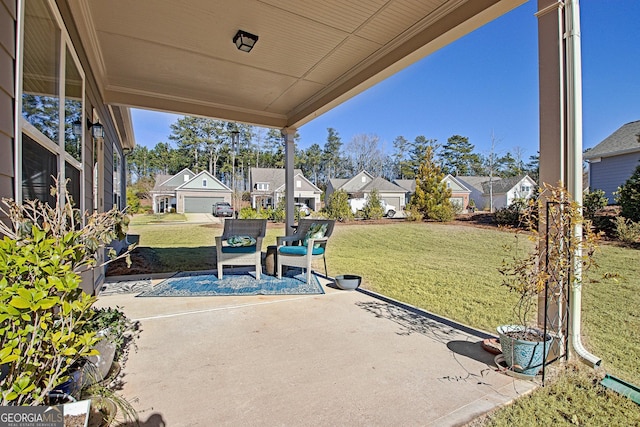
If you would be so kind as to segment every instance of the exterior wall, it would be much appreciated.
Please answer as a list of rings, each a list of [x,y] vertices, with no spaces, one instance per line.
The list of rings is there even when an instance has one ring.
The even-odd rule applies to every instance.
[[[14,162],[14,115],[16,42],[17,0],[1,0],[0,5],[0,71],[0,117],[0,150],[3,154],[0,158],[0,197],[6,197],[15,198],[13,181],[15,175]]]
[[[462,209],[461,213],[467,213],[468,211],[469,199],[469,192],[458,192],[452,191],[451,199],[452,198],[457,198],[462,199]]]
[[[622,155],[602,158],[600,162],[593,162],[589,164],[589,186],[591,190],[599,189],[604,190],[610,204],[615,203],[614,192],[629,179],[637,167],[640,166],[640,152]]]

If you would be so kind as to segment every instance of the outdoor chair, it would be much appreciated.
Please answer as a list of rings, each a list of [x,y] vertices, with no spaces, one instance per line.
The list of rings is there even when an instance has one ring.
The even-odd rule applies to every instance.
[[[218,279],[222,279],[223,275],[223,265],[243,266],[248,265],[254,265],[256,269],[256,279],[260,279],[262,267],[261,262],[261,253],[262,241],[265,235],[267,219],[224,219],[224,229],[222,235],[215,237],[216,244],[217,264],[217,271]]]
[[[282,278],[282,266],[285,265],[299,267],[304,269],[306,273],[307,284],[309,284],[311,279],[311,264],[313,259],[322,257],[324,262],[325,272],[326,277],[328,274],[325,255],[328,240],[332,233],[335,224],[335,220],[314,219],[300,219],[295,234],[288,236],[277,237],[277,277]]]

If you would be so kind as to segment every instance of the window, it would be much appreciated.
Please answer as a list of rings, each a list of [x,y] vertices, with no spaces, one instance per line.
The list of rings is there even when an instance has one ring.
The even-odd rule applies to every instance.
[[[526,185],[522,185],[521,187],[521,191],[524,192],[528,192],[526,193],[530,192],[531,188],[530,186]]]
[[[296,188],[301,188],[301,184],[302,184],[301,180],[297,180],[296,183]]]
[[[57,176],[58,172],[57,167],[57,160],[55,154],[48,150],[28,136],[23,134],[22,143],[22,200],[32,200],[36,199],[48,202],[51,206],[55,205],[55,199],[50,195],[51,176]]]
[[[121,204],[122,196],[121,182],[122,170],[122,163],[121,156],[117,149],[116,144],[112,144],[113,148],[113,203],[118,209],[122,208]]]
[[[207,187],[207,179],[203,179],[202,182],[202,187]]]
[[[82,209],[81,187],[82,183],[83,135],[74,135],[73,122],[83,122],[84,98],[84,76],[67,34],[63,30],[62,21],[58,13],[49,6],[53,3],[43,0],[22,2],[24,17],[22,50],[19,54],[22,64],[22,91],[19,95],[18,114],[22,119],[20,124],[21,136],[21,159],[19,167],[22,180],[16,189],[17,197],[22,200],[38,198],[51,204],[55,203],[50,194],[50,188],[53,184],[53,176],[63,181],[68,180],[67,188],[75,204]]]
[[[267,183],[257,183],[256,185],[256,189],[259,191],[268,191],[269,189],[269,184]]]

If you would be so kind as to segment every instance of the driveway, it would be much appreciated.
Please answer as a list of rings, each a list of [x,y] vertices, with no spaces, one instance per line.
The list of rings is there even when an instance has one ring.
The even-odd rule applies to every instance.
[[[138,298],[132,293],[99,297],[98,306],[119,306],[132,318],[140,322],[142,332],[124,368],[124,395],[134,402],[144,426],[196,426],[243,425],[324,426],[347,425],[363,426],[420,425],[450,426],[463,424],[533,389],[534,383],[514,379],[496,371],[492,356],[481,348],[480,343],[485,334],[363,291],[341,291],[332,287],[325,281],[325,295],[216,297],[172,297]]]

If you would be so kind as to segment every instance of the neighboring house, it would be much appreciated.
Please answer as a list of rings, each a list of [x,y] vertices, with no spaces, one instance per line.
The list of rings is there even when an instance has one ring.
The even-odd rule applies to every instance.
[[[467,213],[468,209],[469,201],[471,190],[462,183],[461,181],[449,174],[443,178],[443,182],[445,182],[447,186],[451,191],[450,201],[453,205],[457,206],[457,211],[463,213]]]
[[[615,203],[614,192],[629,179],[635,170],[640,164],[640,121],[635,121],[624,125],[597,145],[585,152],[583,158],[588,164],[588,170],[589,188],[593,190],[599,189],[604,191],[609,200],[610,204]]]
[[[397,179],[393,182],[400,187],[405,191],[404,206],[407,206],[409,203],[413,194],[415,193],[416,183],[415,179]]]
[[[340,179],[336,178],[330,179],[326,191],[325,200],[327,203],[334,191],[344,190],[350,198],[366,198],[374,189],[378,191],[379,197],[388,204],[395,206],[398,212],[403,210],[406,205],[406,190],[395,184],[381,177],[374,177],[366,171],[362,171],[350,179]]]
[[[251,206],[256,210],[258,206],[265,207],[276,207],[281,199],[284,199],[286,195],[285,188],[285,169],[271,168],[251,168],[250,173],[251,197]],[[305,177],[300,169],[294,169],[294,203],[304,203],[311,209],[316,211],[321,209],[321,198],[322,190],[315,185]]]
[[[177,213],[212,213],[213,205],[218,202],[232,202],[232,190],[206,171],[196,174],[187,168],[174,175],[156,175],[156,183],[151,192],[153,209],[154,213],[170,212],[173,208]]]
[[[522,176],[503,178],[496,177],[460,176],[455,178],[470,190],[470,199],[473,199],[478,209],[485,210],[490,210],[491,204],[491,197],[493,197],[493,210],[509,206],[517,199],[526,199],[532,197],[535,193],[537,185],[534,180],[527,175]]]
[[[450,201],[454,204],[460,207],[460,212],[465,213],[467,212],[471,190],[455,177],[449,174],[443,178],[442,182],[446,182],[448,188],[451,189],[451,193]],[[405,203],[408,204],[413,194],[415,193],[416,183],[415,179],[398,179],[393,182],[405,190]]]

